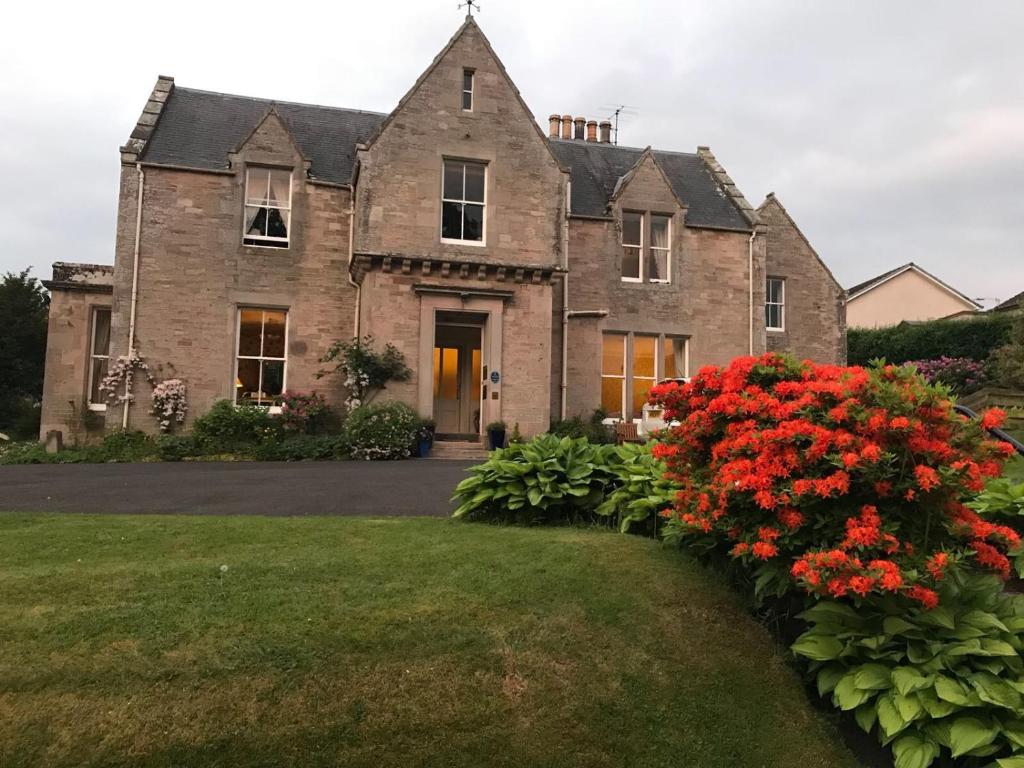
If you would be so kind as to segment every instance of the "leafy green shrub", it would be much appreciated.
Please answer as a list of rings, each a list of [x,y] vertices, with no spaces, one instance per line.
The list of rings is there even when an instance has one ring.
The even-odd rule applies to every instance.
[[[401,459],[409,457],[420,426],[420,419],[414,410],[404,403],[394,403],[374,404],[358,407],[349,414],[344,425],[342,435],[352,458],[363,460],[378,460]]]
[[[259,444],[252,449],[252,457],[261,461],[299,461],[340,459],[348,457],[349,449],[345,438],[339,435],[296,435],[277,441],[267,441]]]
[[[34,441],[20,442],[0,443],[0,465],[14,465],[33,464],[54,463],[54,455],[47,454],[44,444]]]
[[[649,528],[653,529],[659,513],[673,507],[678,489],[675,483],[665,478],[666,466],[652,455],[650,447],[632,443],[627,443],[605,451],[608,471],[614,475],[615,486],[595,510],[598,515],[613,517],[618,521],[620,530],[625,533],[636,524],[650,522]]]
[[[526,523],[575,521],[590,518],[603,498],[607,486],[615,480],[615,475],[607,470],[607,457],[610,447],[592,445],[584,438],[560,438],[546,433],[527,443],[514,443],[505,448],[492,451],[487,461],[469,469],[472,476],[459,483],[452,498],[460,503],[453,515],[458,518],[507,520]]]
[[[334,372],[341,372],[345,377],[344,384],[349,394],[345,404],[350,413],[360,406],[368,403],[371,393],[384,389],[388,381],[407,381],[411,376],[412,372],[405,363],[404,356],[391,342],[386,344],[382,354],[373,351],[374,340],[370,334],[361,339],[334,342],[320,359],[321,363],[331,363],[335,367],[319,371],[316,376],[320,378]]]
[[[323,396],[315,392],[308,393],[286,392],[282,396],[282,401],[280,418],[283,429],[287,432],[303,434],[323,434],[333,431],[339,424],[338,418]]]
[[[156,439],[157,456],[164,461],[173,462],[201,455],[202,451],[195,438],[191,435],[181,435],[161,434]]]
[[[853,711],[858,724],[867,732],[875,731],[883,744],[892,744],[896,768],[925,768],[941,757],[945,766],[952,757],[958,766],[995,766],[1013,768],[1024,766],[1024,639],[1024,596],[1005,594],[995,576],[966,575],[950,569],[941,589],[941,605],[933,610],[911,609],[893,597],[874,598],[856,607],[823,599],[800,616],[812,625],[792,646],[795,653],[811,660],[820,696],[829,695],[840,710]]]
[[[1017,316],[1006,339],[1007,343],[994,351],[992,355],[992,361],[993,375],[998,385],[1009,388],[1024,389],[1024,314]]]
[[[140,431],[118,431],[107,433],[98,445],[86,447],[83,451],[87,455],[86,461],[99,462],[134,462],[153,457],[157,454],[157,446],[153,438]]]
[[[986,313],[970,319],[954,320],[937,320],[915,324],[904,323],[896,326],[874,329],[850,329],[847,334],[848,362],[852,365],[867,365],[872,359],[885,358],[888,362],[899,364],[914,360],[939,358],[944,356],[966,358],[978,361],[985,361],[994,350],[1008,342],[1013,317],[1005,313]]]
[[[195,420],[192,435],[203,453],[229,453],[247,449],[260,442],[277,439],[282,431],[281,421],[272,416],[267,409],[251,405],[236,405],[226,399],[215,403],[209,411]]]
[[[594,410],[587,420],[578,415],[567,419],[552,422],[549,430],[551,434],[561,437],[579,438],[583,437],[593,444],[609,444],[615,442],[614,434],[603,421],[607,415],[605,411],[599,408]]]

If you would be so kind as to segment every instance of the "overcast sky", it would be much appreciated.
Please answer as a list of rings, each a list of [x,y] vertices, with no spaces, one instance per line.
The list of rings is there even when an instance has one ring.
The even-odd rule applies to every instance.
[[[773,190],[845,287],[912,260],[973,297],[1005,298],[1024,289],[1024,3],[1017,0],[946,1],[838,0],[579,2],[483,0],[478,21],[543,127],[552,111],[603,119],[613,103],[626,103],[638,112],[621,124],[620,144],[686,151],[707,143],[755,207]],[[5,41],[0,50],[0,174],[9,196],[0,209],[6,244],[0,252],[0,272],[32,266],[35,275],[48,276],[51,261],[112,263],[120,145],[128,136],[158,74],[170,74],[184,87],[389,112],[463,20],[454,0],[387,0],[383,2],[179,2],[173,3],[15,3],[4,13]]]

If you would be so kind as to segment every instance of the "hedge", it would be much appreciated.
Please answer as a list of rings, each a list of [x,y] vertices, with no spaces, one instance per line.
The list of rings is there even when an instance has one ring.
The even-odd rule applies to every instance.
[[[944,357],[963,357],[978,361],[985,361],[994,349],[1003,345],[1008,341],[1012,320],[1012,313],[987,313],[971,319],[955,320],[938,320],[915,324],[905,323],[895,326],[876,329],[851,329],[847,332],[849,365],[865,365],[873,359],[884,358],[890,363],[900,364],[913,360],[923,360]]]

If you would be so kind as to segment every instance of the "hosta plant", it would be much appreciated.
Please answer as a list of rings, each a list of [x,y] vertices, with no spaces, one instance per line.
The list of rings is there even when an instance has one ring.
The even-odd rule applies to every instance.
[[[609,470],[615,477],[615,487],[606,496],[596,509],[596,514],[617,519],[621,532],[626,532],[631,528],[649,521],[656,521],[658,515],[673,506],[678,485],[665,477],[666,468],[663,462],[653,457],[650,446],[626,443],[606,452]]]
[[[1024,768],[1024,602],[1024,597],[1004,593],[996,577],[951,569],[940,587],[941,603],[936,609],[908,609],[895,596],[872,597],[855,607],[846,602],[822,600],[800,615],[811,627],[792,645],[795,653],[810,660],[819,692],[842,710],[852,711],[859,726],[892,747],[896,768],[925,768],[931,765],[955,765],[964,768]]]
[[[526,443],[514,443],[505,448],[492,451],[487,461],[470,469],[471,476],[459,483],[452,498],[459,503],[454,514],[456,518],[505,520],[530,523],[580,520],[591,516],[609,486],[615,482],[615,475],[607,470],[607,454],[615,447],[591,445],[585,438],[560,438],[546,433]]]
[[[913,368],[878,365],[870,368],[817,365],[774,354],[736,359],[726,368],[706,367],[685,385],[669,384],[652,387],[651,396],[679,426],[660,432],[655,452],[681,487],[666,528],[670,537],[726,550],[754,573],[761,591],[780,594],[796,587],[816,596],[848,599],[894,594],[929,608],[939,603],[936,588],[948,563],[1009,575],[1007,553],[1021,541],[1014,529],[982,519],[964,504],[984,487],[985,478],[997,477],[1013,446],[990,439],[984,428],[998,426],[1005,414],[990,411],[979,421],[970,421],[955,412],[947,389],[926,383]]]

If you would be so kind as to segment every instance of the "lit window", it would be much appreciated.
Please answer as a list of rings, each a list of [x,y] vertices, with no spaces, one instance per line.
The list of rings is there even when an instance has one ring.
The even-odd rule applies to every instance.
[[[622,281],[640,282],[642,278],[643,224],[644,214],[631,212],[623,212],[622,219]]]
[[[650,388],[656,383],[657,337],[635,335],[632,341],[632,410],[635,415],[639,415],[646,401]]]
[[[650,215],[650,253],[648,278],[650,282],[666,283],[671,281],[670,238],[670,217],[662,215]]]
[[[100,391],[99,387],[108,372],[111,317],[111,309],[98,307],[93,309],[92,316],[92,331],[90,347],[89,389],[88,406],[90,410],[106,411],[106,399],[104,393]]]
[[[603,334],[601,389],[601,407],[611,417],[621,417],[623,413],[625,404],[625,366],[626,334]]]
[[[462,99],[462,109],[465,111],[473,111],[474,74],[474,70],[466,69],[463,72]]]
[[[252,308],[239,309],[235,388],[235,403],[265,406],[279,407],[285,384],[287,317],[286,311]]]
[[[768,278],[766,282],[766,330],[782,331],[785,329],[785,280],[781,278]]]
[[[246,170],[246,188],[243,239],[244,245],[287,248],[289,243],[291,200],[291,171],[285,170],[253,167]]]
[[[445,160],[443,166],[442,217],[442,240],[449,241],[482,243],[484,239],[485,190],[486,184],[486,166],[480,163]]]
[[[688,365],[686,339],[677,337],[667,337],[663,340],[664,346],[664,363],[661,375],[661,379],[678,379],[685,378]]]

